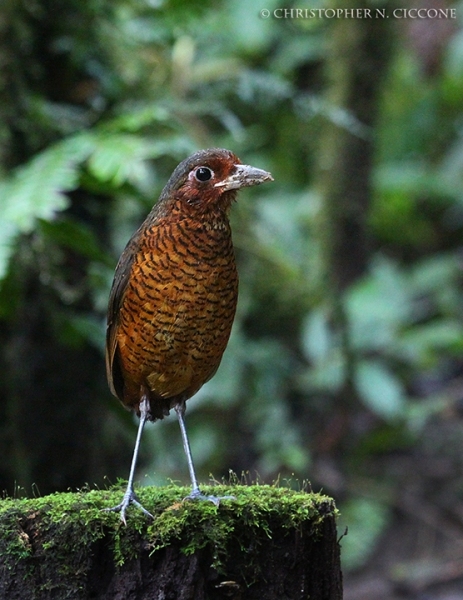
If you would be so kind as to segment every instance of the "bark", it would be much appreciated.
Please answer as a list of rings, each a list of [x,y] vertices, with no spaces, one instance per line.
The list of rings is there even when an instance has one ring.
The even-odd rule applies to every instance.
[[[381,92],[389,61],[391,46],[391,19],[383,18],[354,19],[349,18],[333,19],[328,56],[325,65],[326,87],[326,109],[327,116],[320,140],[318,187],[321,197],[319,237],[327,282],[335,296],[365,272],[369,256],[368,216],[372,192],[371,177],[375,147],[374,131]],[[372,9],[371,2],[365,0],[356,4],[357,8]],[[335,0],[332,8],[346,8],[345,1]],[[390,2],[374,8],[390,7]]]

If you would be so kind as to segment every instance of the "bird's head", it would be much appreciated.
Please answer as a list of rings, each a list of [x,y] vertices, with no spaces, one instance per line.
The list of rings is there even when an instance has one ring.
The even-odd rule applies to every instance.
[[[254,186],[273,179],[269,172],[247,165],[243,165],[238,157],[229,150],[213,148],[196,152],[177,166],[165,187],[160,197],[159,204],[183,212],[204,214],[208,212],[227,212],[235,197],[238,190],[244,187]]]

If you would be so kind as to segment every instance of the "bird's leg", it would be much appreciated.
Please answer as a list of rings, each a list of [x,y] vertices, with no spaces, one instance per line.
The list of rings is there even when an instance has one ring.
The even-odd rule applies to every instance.
[[[181,402],[174,407],[177,414],[181,432],[183,445],[187,460],[192,486],[192,491],[190,495],[192,498],[201,495],[197,480],[190,446],[185,424],[184,413],[185,415],[185,402]]]
[[[192,490],[185,500],[208,500],[213,502],[217,507],[222,499],[236,499],[232,496],[217,497],[212,495],[206,495],[201,492],[198,484],[192,457],[192,455],[188,437],[185,424],[185,418],[184,418],[186,406],[184,400],[174,407],[177,414],[181,432],[183,445],[187,460],[192,486]]]
[[[121,503],[114,507],[105,509],[103,510],[109,511],[120,512],[121,521],[126,525],[126,519],[125,515],[127,507],[131,504],[133,504],[139,508],[146,515],[154,519],[153,515],[143,507],[138,500],[133,488],[134,477],[142,433],[148,416],[149,406],[149,401],[147,395],[143,394],[139,407],[140,411],[140,419],[135,444],[131,466],[126,490]]]

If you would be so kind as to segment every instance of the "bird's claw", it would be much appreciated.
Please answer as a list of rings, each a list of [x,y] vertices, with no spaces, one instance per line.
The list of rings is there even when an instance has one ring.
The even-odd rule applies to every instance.
[[[202,493],[198,487],[197,489],[193,489],[191,493],[182,500],[187,501],[194,501],[198,500],[203,501],[209,501],[213,503],[217,508],[222,500],[237,500],[233,495],[221,496],[207,495]]]
[[[142,504],[140,503],[133,490],[127,490],[125,494],[121,503],[113,507],[101,509],[106,512],[120,512],[120,518],[124,525],[127,525],[125,513],[129,505],[132,504],[141,510],[144,514],[153,519],[155,518],[148,510],[144,508]]]

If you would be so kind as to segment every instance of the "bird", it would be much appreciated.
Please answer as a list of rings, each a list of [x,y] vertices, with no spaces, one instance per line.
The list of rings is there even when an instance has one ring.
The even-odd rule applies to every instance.
[[[142,433],[146,422],[163,419],[173,408],[177,415],[192,486],[188,499],[213,501],[217,505],[222,498],[204,495],[198,485],[185,423],[186,402],[216,373],[228,342],[236,309],[238,294],[238,278],[229,220],[229,212],[239,189],[274,180],[269,172],[242,163],[233,152],[219,147],[196,151],[176,167],[151,211],[127,244],[118,261],[109,297],[106,336],[106,370],[110,391],[128,409],[140,417],[126,491],[120,504],[106,510],[119,512],[121,521],[126,524],[126,509],[133,504],[149,517],[154,517],[139,501],[134,490],[134,478]]]

